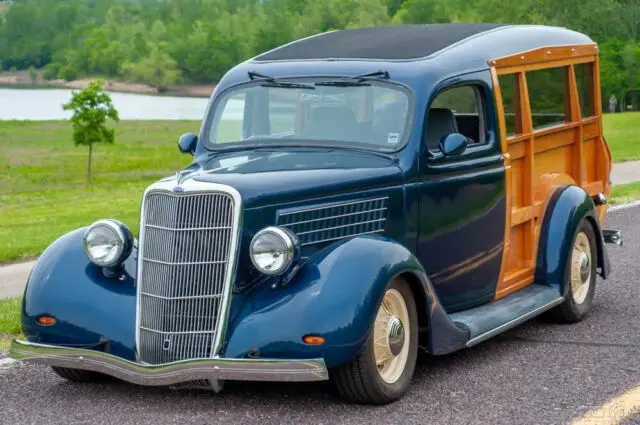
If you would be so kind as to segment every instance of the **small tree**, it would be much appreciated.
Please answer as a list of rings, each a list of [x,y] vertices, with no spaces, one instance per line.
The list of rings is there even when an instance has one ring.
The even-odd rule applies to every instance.
[[[28,74],[31,81],[32,85],[35,85],[37,81],[38,75],[36,70],[32,65],[28,70]]]
[[[111,98],[103,89],[104,81],[100,80],[96,80],[91,82],[86,88],[78,92],[73,92],[71,101],[63,105],[63,110],[74,110],[71,120],[73,127],[73,140],[76,145],[88,145],[89,149],[87,175],[87,179],[91,180],[91,170],[92,148],[94,143],[114,143],[114,129],[109,129],[105,124],[108,119],[115,121],[119,121],[118,113],[112,104]]]

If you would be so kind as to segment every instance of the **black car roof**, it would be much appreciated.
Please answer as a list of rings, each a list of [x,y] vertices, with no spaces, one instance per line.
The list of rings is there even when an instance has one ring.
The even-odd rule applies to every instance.
[[[563,28],[537,26],[494,24],[426,24],[424,25],[410,25],[362,28],[327,32],[292,42],[262,54],[251,60],[260,62],[265,61],[328,60],[332,59],[341,60],[413,60],[428,57],[452,46],[461,47],[468,40],[481,38],[483,34],[494,33],[491,38],[491,44],[487,44],[482,53],[488,57],[494,57],[492,50],[504,52],[506,45],[514,45],[506,50],[517,52],[523,50],[525,43],[527,49],[536,44],[535,39],[540,39],[542,46],[545,41],[539,38],[539,33],[542,28],[547,34],[546,39],[557,39],[559,44],[580,44],[589,41],[586,36]],[[495,46],[496,37],[508,27],[500,46]],[[512,38],[514,32],[518,32],[518,37]],[[531,32],[532,40],[526,33]]]

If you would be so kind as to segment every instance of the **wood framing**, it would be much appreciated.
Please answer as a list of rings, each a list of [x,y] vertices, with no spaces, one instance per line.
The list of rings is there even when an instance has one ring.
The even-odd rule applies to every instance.
[[[609,174],[612,163],[611,156],[602,134],[602,112],[599,73],[598,49],[595,44],[540,48],[489,61],[493,84],[505,166],[507,201],[507,216],[505,232],[505,247],[501,271],[495,298],[499,299],[533,282],[542,217],[552,192],[560,185],[573,184],[580,186],[592,196],[602,192],[608,197],[610,193],[610,183],[606,178]],[[535,93],[528,83],[528,78],[534,71],[561,68],[564,72],[563,109],[563,123],[534,127],[534,119],[537,111],[532,111],[531,95]],[[516,82],[512,100],[514,134],[508,134],[505,115],[504,94],[500,81],[513,75]],[[590,92],[588,98],[593,116],[583,117],[576,69],[577,65],[589,67],[590,82],[584,89]],[[598,213],[602,222],[606,210],[606,206],[598,206]]]

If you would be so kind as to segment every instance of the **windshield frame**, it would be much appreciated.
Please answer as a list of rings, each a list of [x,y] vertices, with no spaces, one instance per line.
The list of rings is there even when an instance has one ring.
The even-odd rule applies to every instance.
[[[210,132],[217,109],[228,96],[233,96],[233,92],[265,84],[267,82],[260,80],[246,81],[228,86],[215,96],[213,101],[206,110],[206,115],[202,126],[200,140],[206,149],[213,152],[223,152],[240,150],[244,148],[251,149],[262,148],[301,147],[335,149],[346,148],[344,149],[361,150],[389,154],[396,153],[405,148],[411,138],[415,118],[416,102],[415,94],[411,87],[401,82],[385,79],[368,79],[361,84],[390,88],[400,91],[407,96],[408,106],[405,122],[405,130],[400,141],[392,148],[386,148],[380,145],[358,142],[327,140],[293,139],[256,139],[252,141],[245,141],[218,143],[210,142]],[[338,81],[352,81],[354,77],[346,76],[304,76],[278,77],[281,81],[312,84],[317,82]]]

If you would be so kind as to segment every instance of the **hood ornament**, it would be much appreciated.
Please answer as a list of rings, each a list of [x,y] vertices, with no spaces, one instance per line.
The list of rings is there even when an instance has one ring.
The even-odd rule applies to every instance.
[[[175,179],[176,177],[176,186],[172,190],[176,193],[180,193],[184,192],[184,190],[181,186],[181,185],[190,175],[189,171],[185,170],[184,170],[176,172],[176,173]]]

